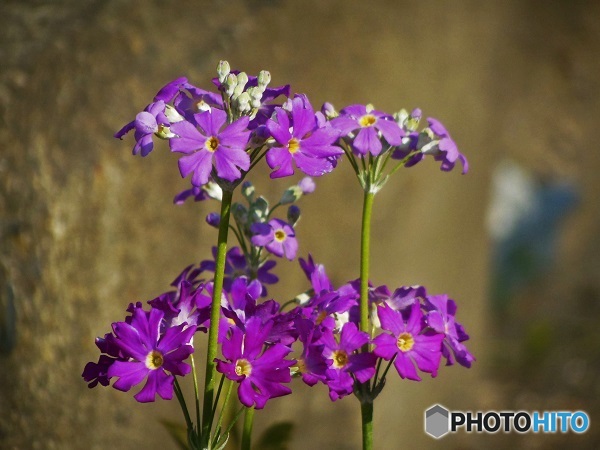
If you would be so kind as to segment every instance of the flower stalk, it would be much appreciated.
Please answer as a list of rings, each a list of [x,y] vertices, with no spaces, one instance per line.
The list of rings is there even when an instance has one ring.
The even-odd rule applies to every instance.
[[[217,345],[220,315],[221,297],[223,289],[223,284],[225,267],[228,233],[233,191],[224,189],[222,197],[219,228],[213,292],[211,305],[210,324],[208,335],[206,370],[204,390],[202,425],[202,440],[204,445],[207,445],[210,439],[216,371],[216,366],[214,361],[217,356]]]
[[[245,415],[244,419],[242,439],[241,446],[241,450],[251,450],[251,441],[253,425],[254,415],[254,411],[255,411],[254,407],[250,407],[245,409]]]

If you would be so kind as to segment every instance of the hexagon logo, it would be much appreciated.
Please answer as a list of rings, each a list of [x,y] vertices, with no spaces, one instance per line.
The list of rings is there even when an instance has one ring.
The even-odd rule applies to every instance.
[[[425,429],[426,433],[437,439],[443,436],[449,432],[449,411],[440,405],[434,405],[425,411]]]

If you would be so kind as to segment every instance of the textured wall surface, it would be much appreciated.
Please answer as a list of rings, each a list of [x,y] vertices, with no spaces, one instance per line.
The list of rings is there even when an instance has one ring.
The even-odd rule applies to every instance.
[[[600,311],[600,223],[597,128],[600,117],[600,9],[596,2],[524,2],[292,1],[181,1],[177,2],[101,0],[5,1],[0,4],[0,353],[0,449],[175,448],[157,421],[163,417],[181,418],[174,401],[139,406],[130,395],[111,389],[88,390],[80,375],[86,362],[98,358],[93,338],[106,333],[131,301],[147,300],[164,291],[183,267],[208,257],[217,233],[203,224],[208,204],[171,205],[172,196],[187,186],[176,170],[176,159],[162,148],[144,160],[130,156],[131,141],[119,142],[111,135],[145,106],[162,84],[184,74],[197,86],[207,86],[220,58],[251,74],[268,68],[276,84],[290,83],[295,92],[306,92],[315,106],[329,100],[338,106],[367,101],[386,111],[417,107],[444,122],[471,163],[469,175],[445,174],[429,161],[395,177],[375,200],[371,278],[376,285],[424,284],[433,293],[447,292],[459,301],[459,315],[472,337],[470,348],[479,360],[472,369],[442,368],[438,379],[412,383],[393,378],[375,406],[377,449],[417,448],[518,448],[598,447],[600,436],[594,429],[583,436],[480,436],[460,434],[436,442],[423,433],[423,411],[436,402],[454,409],[583,409],[598,417],[596,372],[600,367],[597,321]],[[523,292],[506,316],[493,315],[488,304],[490,244],[485,225],[492,171],[505,157],[514,160],[542,179],[575,179],[582,198],[578,210],[560,230],[557,264]],[[358,275],[361,191],[347,166],[318,182],[317,194],[301,200],[304,216],[299,226],[300,254],[314,253],[337,285]],[[256,418],[259,429],[282,417],[297,422],[292,448],[358,449],[360,428],[358,404],[352,397],[331,405],[322,386],[311,389],[295,384],[300,394],[274,401]],[[306,282],[295,264],[281,262],[278,275],[286,282],[272,291],[277,297],[304,290]],[[287,185],[286,181],[270,182],[264,168],[253,173],[255,184],[273,197]]]

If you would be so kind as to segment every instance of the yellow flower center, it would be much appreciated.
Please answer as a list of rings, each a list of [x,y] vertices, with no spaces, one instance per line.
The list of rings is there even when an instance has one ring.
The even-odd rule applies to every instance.
[[[293,154],[297,152],[299,148],[300,147],[299,142],[296,138],[292,138],[288,143],[288,148],[290,153]]]
[[[248,360],[244,359],[238,359],[236,362],[235,369],[235,373],[239,376],[243,375],[248,376],[250,375],[252,371],[252,367],[250,362]]]
[[[276,230],[274,234],[274,238],[279,242],[283,242],[286,238],[287,235],[286,234],[283,230]]]
[[[335,350],[332,355],[333,359],[333,367],[338,369],[341,368],[345,367],[348,363],[348,354],[343,350]]]
[[[359,119],[359,123],[361,127],[369,127],[373,125],[377,122],[377,118],[374,115],[370,114],[366,114]]]
[[[413,348],[414,344],[414,339],[411,333],[410,333],[405,332],[400,334],[397,340],[397,346],[402,352],[406,352],[411,350]]]
[[[213,136],[208,139],[205,143],[205,148],[209,151],[214,153],[219,145],[219,140],[215,137]]]
[[[164,360],[163,361],[163,356],[159,351],[155,350],[154,350],[147,355],[145,363],[147,368],[153,370],[160,368],[163,364]]]

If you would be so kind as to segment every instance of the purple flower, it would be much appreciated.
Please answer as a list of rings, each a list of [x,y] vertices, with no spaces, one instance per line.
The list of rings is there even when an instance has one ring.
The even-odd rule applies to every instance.
[[[132,312],[131,323],[123,322],[113,323],[113,330],[116,337],[115,343],[120,349],[127,360],[117,360],[108,368],[107,377],[119,377],[112,387],[122,391],[127,391],[147,378],[145,385],[134,397],[138,402],[153,402],[157,394],[164,399],[172,399],[174,375],[184,376],[191,371],[190,366],[183,362],[194,350],[190,343],[196,327],[188,327],[185,323],[171,328],[167,328],[164,334],[160,334],[160,326],[164,315],[162,311],[152,308],[148,314],[140,308],[136,307]]]
[[[170,123],[165,114],[165,101],[159,100],[147,106],[144,111],[137,114],[135,120],[127,124],[113,136],[120,139],[131,130],[135,129],[134,135],[136,142],[133,148],[133,155],[139,154],[143,157],[147,156],[153,149],[153,136],[157,133],[169,134],[168,129]]]
[[[382,112],[372,109],[372,107],[357,104],[349,106],[341,110],[340,116],[331,121],[333,127],[337,128],[341,132],[341,136],[345,136],[358,129],[359,130],[353,140],[353,147],[359,154],[364,155],[370,153],[374,156],[380,155],[382,149],[382,145],[379,134],[380,132],[390,146],[395,146],[401,144],[404,133],[392,117]]]
[[[96,345],[103,354],[99,358],[97,363],[90,362],[86,364],[82,376],[87,383],[88,381],[88,388],[94,388],[98,383],[104,386],[109,386],[110,378],[108,375],[108,369],[117,359],[124,360],[123,354],[120,349],[116,344],[114,335],[112,333],[108,333],[102,338],[98,337],[95,341]]]
[[[170,146],[172,151],[187,154],[179,159],[179,167],[182,178],[192,174],[192,185],[201,186],[208,182],[213,168],[213,159],[215,163],[216,173],[219,177],[228,181],[235,181],[241,177],[240,169],[247,171],[250,165],[250,158],[245,149],[251,132],[247,130],[248,118],[244,117],[225,127],[227,115],[224,111],[214,108],[212,110],[193,115],[197,126],[186,120],[172,124],[171,131],[178,136],[170,139]]]
[[[246,333],[236,327],[232,328],[231,337],[222,344],[222,352],[226,361],[217,360],[217,370],[222,373],[229,379],[239,382],[238,395],[241,403],[248,407],[254,407],[261,410],[269,399],[291,394],[291,389],[281,383],[288,383],[292,380],[289,367],[294,364],[293,360],[283,359],[291,352],[290,348],[282,344],[276,344],[267,348],[263,351],[265,341],[271,331],[272,323],[263,324],[257,317],[246,322]]]
[[[468,171],[468,162],[465,156],[460,153],[457,146],[444,126],[440,121],[434,118],[428,118],[429,128],[435,134],[435,139],[439,141],[437,144],[426,150],[424,148],[423,153],[428,154],[433,154],[436,161],[442,161],[441,170],[445,171],[449,171],[453,169],[457,161],[460,161],[463,167],[462,174],[466,174]]]
[[[329,386],[330,399],[334,401],[353,392],[354,376],[358,382],[363,383],[372,378],[375,373],[376,356],[372,353],[356,353],[360,348],[369,342],[369,337],[367,333],[358,330],[355,324],[348,322],[343,326],[338,343],[332,331],[326,331],[320,340],[324,345],[323,355],[331,362],[326,374],[328,379],[324,382]]]
[[[456,308],[456,303],[446,295],[438,295],[436,296],[430,296],[426,298],[425,308],[429,311],[426,318],[427,323],[431,328],[437,332],[445,335],[442,351],[443,355],[447,360],[447,365],[452,365],[455,358],[457,362],[465,367],[469,368],[475,360],[473,356],[461,342],[468,340],[469,338],[462,325],[455,321]]]
[[[233,282],[237,277],[245,276],[251,279],[257,279],[263,285],[262,292],[263,297],[267,295],[265,284],[274,284],[279,281],[278,277],[270,272],[276,266],[276,262],[272,260],[267,260],[257,268],[254,268],[249,266],[243,253],[239,247],[233,247],[227,251],[226,257],[225,268],[224,289],[229,293]],[[199,268],[199,273],[206,271],[214,272],[215,269],[216,247],[212,247],[213,260],[205,260],[200,263]]]
[[[291,123],[287,111],[279,107],[275,109],[275,119],[269,119],[266,124],[268,130],[277,143],[266,154],[268,166],[275,170],[269,175],[273,178],[289,176],[295,172],[291,161],[301,170],[308,175],[315,176],[320,176],[333,170],[334,165],[330,159],[338,156],[343,153],[342,149],[332,144],[336,141],[339,135],[338,131],[329,126],[319,126],[316,116],[306,96],[297,96],[292,100]]]
[[[282,257],[285,255],[286,259],[293,260],[297,255],[298,245],[293,228],[285,222],[279,219],[271,219],[268,224],[262,223],[255,223],[251,226],[251,230],[254,234],[251,240],[254,245],[263,246],[270,252],[277,256]]]
[[[300,257],[299,261],[304,273],[311,283],[314,291],[317,296],[324,291],[329,292],[333,290],[333,286],[326,273],[324,265],[320,264],[315,264],[311,254],[309,254],[307,261]]]
[[[395,357],[394,364],[400,377],[417,381],[421,380],[416,370],[415,365],[422,371],[430,373],[435,377],[439,366],[441,355],[441,343],[445,335],[441,334],[428,332],[424,333],[424,328],[423,314],[418,303],[411,305],[407,321],[405,321],[401,311],[396,311],[386,306],[378,306],[378,315],[383,329],[391,332],[391,334],[384,333],[376,337],[372,342],[378,346],[373,350],[376,355],[386,360],[390,360]]]
[[[213,181],[209,180],[209,182],[199,187],[197,186],[193,186],[189,189],[183,191],[175,196],[173,202],[177,205],[182,205],[188,198],[193,197],[195,202],[213,199],[220,201],[222,200],[222,190],[220,186]]]
[[[294,322],[294,326],[298,333],[298,338],[303,345],[303,350],[297,361],[298,370],[301,375],[304,382],[309,386],[313,386],[320,381],[325,383],[328,366],[328,361],[323,354],[324,345],[316,345],[312,343],[316,341],[321,337],[321,331],[312,320],[297,317]]]

